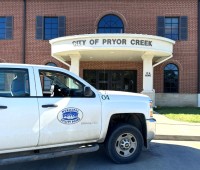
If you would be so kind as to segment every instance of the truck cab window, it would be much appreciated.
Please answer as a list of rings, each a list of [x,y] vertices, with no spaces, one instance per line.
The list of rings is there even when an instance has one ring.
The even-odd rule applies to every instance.
[[[40,71],[40,75],[41,85],[44,98],[45,97],[83,97],[83,93],[84,85],[76,80],[77,79],[72,78],[66,74],[59,72],[42,70]],[[46,81],[47,80],[49,81]]]
[[[0,96],[3,97],[26,97],[30,96],[30,90],[29,83],[28,70],[24,69],[0,69],[0,81],[1,79]]]

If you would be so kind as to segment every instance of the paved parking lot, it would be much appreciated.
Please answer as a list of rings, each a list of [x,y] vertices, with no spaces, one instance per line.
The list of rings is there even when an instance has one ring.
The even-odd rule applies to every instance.
[[[139,158],[134,163],[122,165],[118,165],[111,162],[110,159],[106,157],[102,148],[97,152],[78,155],[71,156],[45,160],[36,161],[4,166],[0,166],[0,170],[81,170],[130,170],[134,169],[141,170],[174,170],[186,170],[190,169],[191,170],[195,170],[200,169],[200,142],[178,141],[152,141],[150,150],[144,150]]]

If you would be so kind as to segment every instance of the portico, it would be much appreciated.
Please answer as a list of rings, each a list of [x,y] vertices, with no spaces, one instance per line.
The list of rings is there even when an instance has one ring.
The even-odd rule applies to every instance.
[[[157,36],[138,34],[87,34],[85,35],[68,36],[57,38],[50,40],[51,48],[51,55],[56,59],[69,66],[71,71],[78,75],[79,75],[79,67],[80,61],[117,61],[143,62],[143,88],[142,93],[149,95],[154,102],[155,92],[153,86],[153,68],[163,62],[171,58],[173,53],[173,46],[175,43],[175,41],[165,38]],[[69,65],[66,63],[70,61],[72,63]],[[101,68],[105,70],[109,68],[107,68]]]

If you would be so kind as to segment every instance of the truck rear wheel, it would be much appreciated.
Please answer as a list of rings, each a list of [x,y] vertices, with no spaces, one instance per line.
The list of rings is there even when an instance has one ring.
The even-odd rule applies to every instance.
[[[105,145],[108,156],[116,163],[128,163],[133,161],[140,155],[143,145],[143,138],[139,130],[133,126],[126,124],[122,124],[113,129],[108,135],[109,135],[106,140]]]

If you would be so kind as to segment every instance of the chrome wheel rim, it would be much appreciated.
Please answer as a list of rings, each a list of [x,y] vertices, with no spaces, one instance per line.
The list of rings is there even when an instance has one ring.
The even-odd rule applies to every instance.
[[[116,150],[119,155],[123,157],[128,157],[132,155],[135,151],[137,147],[137,143],[136,139],[132,134],[128,133],[124,133],[120,135],[117,139],[115,145]]]

